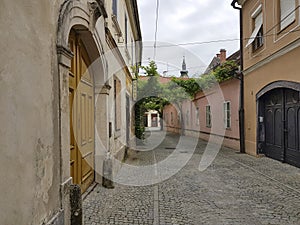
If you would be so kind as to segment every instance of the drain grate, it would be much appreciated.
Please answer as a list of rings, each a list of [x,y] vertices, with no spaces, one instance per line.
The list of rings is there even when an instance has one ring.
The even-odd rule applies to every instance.
[[[165,147],[165,149],[173,150],[177,149],[174,147]]]

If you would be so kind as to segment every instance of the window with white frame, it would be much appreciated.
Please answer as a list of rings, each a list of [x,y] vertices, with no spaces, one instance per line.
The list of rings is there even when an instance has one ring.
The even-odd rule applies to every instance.
[[[280,28],[281,30],[285,28],[292,23],[295,19],[295,0],[280,0]]]
[[[211,127],[211,107],[212,106],[208,105],[206,107],[206,127]]]
[[[125,46],[127,50],[128,48],[128,19],[126,13],[125,14],[125,19],[124,17],[125,24],[124,28],[125,30],[124,34],[125,32]]]
[[[165,121],[167,125],[169,124],[168,113],[166,113],[165,116]]]
[[[197,106],[195,114],[196,119],[195,117],[196,121],[196,125],[198,126],[200,123],[199,113],[199,109]]]
[[[246,46],[247,47],[251,45],[252,43],[253,49],[254,51],[263,45],[264,41],[263,36],[263,18],[262,9],[262,5],[260,5],[252,14],[251,16],[253,25],[253,30],[251,35]]]
[[[115,78],[114,81],[114,100],[115,118],[115,130],[117,131],[121,129],[121,81],[117,78]]]
[[[187,110],[186,115],[186,125],[188,126],[189,125],[189,121],[190,115],[189,110]]]
[[[134,42],[132,38],[131,39],[131,64],[133,67],[134,63]]]
[[[231,105],[229,101],[228,102],[224,102],[224,126],[226,129],[231,127]]]
[[[117,16],[117,8],[118,10],[117,5],[118,0],[113,0],[112,3],[112,5],[113,15]]]

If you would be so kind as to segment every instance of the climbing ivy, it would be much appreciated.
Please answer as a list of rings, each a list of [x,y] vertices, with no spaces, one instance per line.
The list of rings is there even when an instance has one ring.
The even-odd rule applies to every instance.
[[[148,66],[142,66],[142,68],[145,72],[148,79],[144,80],[138,79],[138,101],[135,106],[135,133],[138,138],[143,139],[145,129],[144,124],[144,113],[149,110],[157,110],[162,118],[163,116],[163,110],[164,106],[170,103],[175,104],[180,111],[180,115],[182,115],[182,102],[189,98],[193,98],[197,92],[211,88],[218,82],[220,83],[233,78],[238,68],[238,66],[235,61],[227,61],[218,67],[209,74],[204,74],[197,78],[189,78],[191,79],[173,77],[170,82],[162,85],[159,81],[159,75],[157,71],[157,67],[154,61],[150,61]],[[184,124],[181,125],[184,131]],[[182,124],[184,121],[181,117]]]
[[[238,64],[234,61],[226,61],[209,74],[204,74],[202,75],[198,78],[185,79],[179,78],[175,78],[175,77],[171,80],[181,87],[187,92],[192,99],[196,93],[210,88],[214,86],[216,82],[220,83],[230,79],[234,77],[238,68]]]

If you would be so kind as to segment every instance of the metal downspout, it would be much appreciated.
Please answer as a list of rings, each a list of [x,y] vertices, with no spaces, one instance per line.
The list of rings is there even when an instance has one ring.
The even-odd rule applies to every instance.
[[[242,9],[241,7],[237,7],[236,4],[238,3],[237,0],[233,0],[231,4],[231,6],[235,9],[239,10],[240,18],[240,99],[239,118],[239,124],[240,144],[240,153],[245,153],[245,122],[244,103],[244,87],[243,62],[243,26]]]

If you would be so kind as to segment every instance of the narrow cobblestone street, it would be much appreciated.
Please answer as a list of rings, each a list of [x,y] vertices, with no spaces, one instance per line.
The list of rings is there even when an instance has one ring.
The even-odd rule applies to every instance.
[[[222,148],[213,162],[204,172],[198,170],[200,160],[207,143],[199,140],[194,153],[186,165],[177,173],[169,179],[159,183],[147,186],[128,186],[115,183],[115,189],[106,189],[98,184],[87,196],[83,202],[85,225],[108,224],[196,224],[209,224],[216,225],[223,224],[262,225],[273,224],[280,225],[284,224],[293,225],[300,224],[300,169],[291,166],[265,157],[257,158],[244,154],[240,154],[233,150],[226,148]],[[174,150],[179,140],[179,136],[172,134],[166,134],[162,142],[151,151],[140,151],[136,153],[131,153],[126,163],[133,165],[145,165],[154,164],[168,157]],[[163,132],[156,131],[149,134],[148,142],[150,145],[163,136]],[[194,138],[184,137],[189,141],[195,141]],[[183,149],[179,154],[187,154]]]

